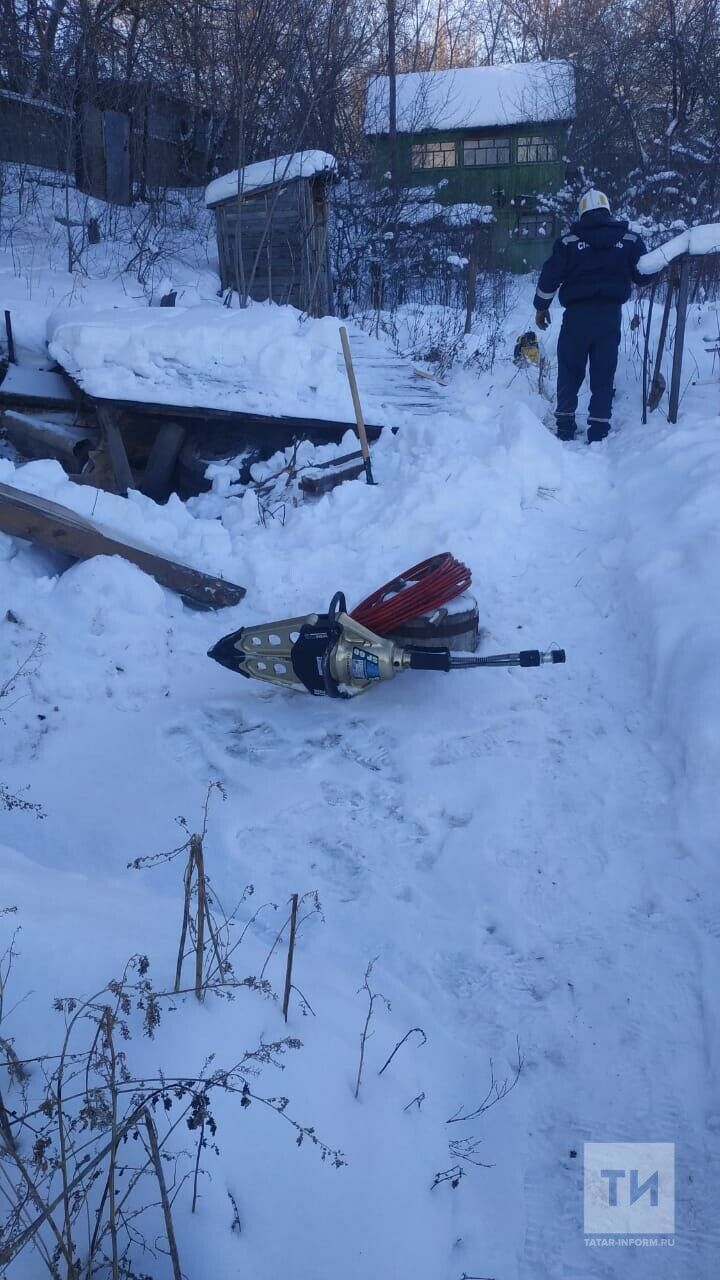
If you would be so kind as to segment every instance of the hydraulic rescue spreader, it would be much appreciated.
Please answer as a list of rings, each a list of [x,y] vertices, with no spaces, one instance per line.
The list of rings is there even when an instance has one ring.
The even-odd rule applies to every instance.
[[[565,663],[565,650],[555,648],[547,651],[527,650],[518,653],[487,656],[453,654],[449,649],[399,645],[391,639],[378,635],[348,614],[344,595],[339,591],[333,598],[327,612],[244,628],[221,639],[209,652],[209,656],[226,667],[247,677],[334,698],[347,698],[407,670],[446,671],[476,667],[537,667],[544,663]]]

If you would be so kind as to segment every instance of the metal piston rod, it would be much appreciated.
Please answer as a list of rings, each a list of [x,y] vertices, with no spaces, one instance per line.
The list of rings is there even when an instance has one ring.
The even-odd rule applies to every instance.
[[[563,649],[527,650],[511,654],[484,656],[452,654],[447,648],[432,649],[398,645],[391,640],[377,635],[348,615],[344,594],[337,592],[326,614],[315,614],[244,628],[223,638],[207,654],[226,667],[243,675],[287,688],[304,689],[315,695],[345,698],[364,691],[406,670],[427,670],[446,671],[476,667],[535,667],[545,663],[565,663],[565,653]]]

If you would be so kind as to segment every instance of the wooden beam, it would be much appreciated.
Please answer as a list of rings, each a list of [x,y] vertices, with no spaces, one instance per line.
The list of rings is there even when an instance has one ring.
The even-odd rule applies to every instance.
[[[75,559],[85,559],[100,555],[121,557],[152,576],[159,584],[176,592],[188,603],[196,607],[212,609],[235,605],[246,595],[245,588],[172,560],[140,544],[129,542],[104,531],[100,525],[59,504],[4,484],[0,484],[0,531],[64,553]]]
[[[283,415],[274,416],[195,405],[178,405],[127,400],[106,400],[93,397],[78,387],[78,391],[82,394],[85,407],[93,409],[107,408],[132,415],[192,419],[196,421],[221,422],[237,427],[239,434],[246,428],[260,428],[268,433],[268,442],[272,441],[272,431],[279,435],[283,430],[291,435],[321,436],[339,434],[357,430],[355,422],[348,420],[342,421],[318,418]],[[366,429],[369,440],[376,440],[386,428],[381,425],[366,423]]]
[[[679,283],[677,297],[677,313],[669,403],[668,420],[674,425],[677,421],[682,371],[685,332],[689,290],[689,281],[691,262],[690,257],[684,257],[681,262]]]
[[[326,471],[303,473],[300,478],[299,486],[304,495],[314,497],[327,493],[345,481],[356,479],[364,474],[364,460],[343,467]]]
[[[125,497],[130,488],[136,488],[124,443],[117,421],[117,412],[103,404],[97,403],[97,415],[108,450],[114,478],[118,494]]]
[[[669,317],[676,284],[675,273],[671,267],[668,278],[666,296],[663,311],[661,325],[652,378],[648,392],[647,405],[650,411],[654,411],[659,405],[665,386],[661,369],[669,323]]]
[[[0,415],[0,420],[12,444],[24,455],[35,458],[53,457],[59,459],[68,470],[78,473],[87,460],[90,450],[97,441],[97,432],[93,429],[84,428],[76,425],[73,414],[45,412],[41,415],[24,413],[15,409],[5,408]]]

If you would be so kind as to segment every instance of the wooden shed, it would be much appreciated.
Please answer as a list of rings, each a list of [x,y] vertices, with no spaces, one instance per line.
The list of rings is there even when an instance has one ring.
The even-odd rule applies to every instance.
[[[336,159],[323,151],[305,151],[261,161],[213,180],[206,190],[205,203],[215,214],[221,284],[255,300],[289,304],[315,317],[334,313],[328,235],[328,194],[336,172]]]

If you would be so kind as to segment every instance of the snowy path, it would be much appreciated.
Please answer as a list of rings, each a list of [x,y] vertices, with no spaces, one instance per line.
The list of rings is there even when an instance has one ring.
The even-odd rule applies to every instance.
[[[582,1158],[581,1141],[669,1141],[678,1144],[678,1222],[683,1223],[673,1250],[652,1249],[634,1260],[637,1275],[712,1275],[720,1244],[720,1228],[701,1185],[695,1194],[693,1172],[706,1168],[718,1121],[698,1111],[698,1100],[706,1095],[713,1010],[712,946],[718,928],[702,905],[701,870],[678,838],[673,813],[673,778],[654,742],[657,730],[648,709],[647,653],[641,636],[630,634],[625,584],[615,571],[621,557],[624,517],[613,483],[624,462],[622,438],[600,456],[579,445],[573,450],[587,486],[573,507],[550,502],[534,512],[526,543],[534,550],[521,581],[552,581],[554,599],[538,598],[537,616],[555,612],[557,632],[571,655],[571,678],[546,693],[534,751],[526,740],[527,772],[519,776],[514,814],[498,808],[489,823],[481,814],[483,844],[512,887],[510,908],[495,908],[497,930],[477,948],[473,964],[480,991],[500,994],[500,1008],[515,1008],[525,1042],[542,1047],[533,1064],[532,1100],[527,1113],[529,1145],[525,1185],[527,1220],[519,1276],[606,1276],[625,1273],[627,1258],[585,1248],[577,1233],[577,1171],[571,1148]],[[508,739],[527,737],[525,709],[515,723],[501,723],[495,739],[506,751]],[[484,746],[482,768],[498,769]],[[506,921],[512,912],[516,928],[508,935]]]
[[[30,828],[23,814],[6,815],[7,841],[43,865],[111,886],[110,924],[129,858],[172,845],[174,815],[198,813],[209,781],[219,778],[229,794],[211,826],[215,885],[228,900],[253,878],[259,901],[317,887],[327,922],[301,949],[302,987],[312,1004],[333,1009],[336,1058],[325,1062],[321,1030],[295,1019],[322,1069],[321,1093],[352,1074],[361,1007],[354,994],[368,960],[377,955],[376,984],[393,1002],[393,1021],[376,1036],[376,1057],[411,1025],[426,1028],[428,1047],[398,1058],[403,1102],[424,1090],[442,1120],[485,1094],[489,1057],[502,1078],[511,1069],[517,1036],[526,1063],[517,1089],[466,1133],[483,1137],[480,1158],[494,1167],[473,1169],[457,1191],[434,1191],[422,1224],[391,1170],[400,1131],[389,1123],[387,1150],[372,1127],[369,1084],[364,1116],[372,1141],[369,1151],[341,1109],[318,1119],[366,1176],[358,1187],[372,1232],[355,1223],[358,1202],[336,1191],[344,1172],[287,1210],[288,1233],[304,1260],[302,1280],[342,1274],[349,1280],[457,1280],[464,1273],[506,1280],[601,1280],[631,1273],[642,1280],[709,1280],[716,1272],[720,1229],[708,1187],[718,1169],[717,1034],[712,1021],[719,931],[711,912],[717,876],[676,820],[683,771],[651,699],[651,645],[635,621],[626,472],[639,445],[634,424],[599,449],[559,448],[513,391],[459,420],[426,427],[378,452],[378,490],[347,485],[322,504],[293,512],[286,528],[227,513],[226,526],[236,537],[225,571],[247,559],[253,614],[266,619],[322,604],[341,586],[353,599],[422,555],[448,547],[472,565],[488,651],[558,642],[568,650],[567,668],[407,676],[346,707],[251,686],[205,661],[207,644],[250,617],[247,605],[219,620],[188,614],[134,570],[112,563],[80,566],[49,588],[51,561],[28,549],[5,563],[8,606],[46,634],[46,652],[23,700],[11,709],[14,747],[6,753],[4,777],[10,787],[29,784],[49,819]],[[675,1141],[678,1155],[678,1232],[674,1248],[588,1249],[582,1235],[582,1142],[587,1141]],[[253,1258],[256,1280],[272,1280],[288,1267],[282,1239],[266,1238]],[[139,912],[134,884],[107,950],[114,964]],[[270,1156],[254,1166],[260,1190],[244,1187],[250,1221],[262,1215],[262,1176],[274,1176]],[[175,881],[147,875],[148,890],[176,904]],[[23,638],[13,631],[9,653],[22,653]],[[326,1213],[337,1218],[335,1231],[323,1234]],[[20,910],[32,911],[31,881]]]

